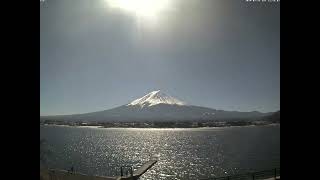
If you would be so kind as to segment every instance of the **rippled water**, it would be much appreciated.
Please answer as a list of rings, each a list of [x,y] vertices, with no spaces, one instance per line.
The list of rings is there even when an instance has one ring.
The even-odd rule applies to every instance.
[[[120,165],[132,165],[134,169],[140,166],[145,162],[149,160],[151,156],[157,156],[159,160],[154,166],[143,175],[140,179],[196,179],[227,175],[251,171],[262,170],[280,167],[280,126],[241,127],[206,128],[186,129],[127,129],[123,128],[115,129],[72,127],[50,126],[40,126],[40,138],[46,140],[48,147],[52,153],[46,156],[48,160],[46,164],[49,168],[68,169],[73,165],[76,171],[87,174],[95,175],[116,176],[120,174]]]

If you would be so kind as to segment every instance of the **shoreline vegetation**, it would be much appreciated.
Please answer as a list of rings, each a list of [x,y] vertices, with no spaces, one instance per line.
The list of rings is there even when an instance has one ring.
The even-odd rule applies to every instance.
[[[69,122],[61,121],[47,120],[43,120],[45,121],[40,121],[40,125],[56,125],[60,126],[79,127],[105,128],[195,128],[218,127],[228,127],[251,126],[257,126],[276,125],[280,125],[280,121],[217,121],[211,122],[213,121],[199,122],[89,122]]]

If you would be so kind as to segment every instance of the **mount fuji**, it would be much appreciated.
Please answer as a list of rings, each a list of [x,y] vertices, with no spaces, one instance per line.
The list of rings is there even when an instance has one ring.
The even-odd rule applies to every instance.
[[[157,91],[153,91],[142,97],[133,101],[126,106],[137,106],[137,105],[142,107],[146,106],[148,107],[161,104],[178,105],[185,105],[185,103],[175,98],[170,96],[163,93],[159,90]]]
[[[102,111],[80,114],[67,115],[47,116],[40,116],[40,120],[65,120],[72,121],[95,122],[131,122],[154,121],[200,121],[204,120],[221,121],[244,120],[255,120],[265,116],[270,115],[270,113],[263,113],[256,111],[248,112],[228,111],[220,110],[204,107],[189,105],[182,101],[157,90],[158,91],[153,91],[140,98],[136,99],[129,103],[112,109]]]

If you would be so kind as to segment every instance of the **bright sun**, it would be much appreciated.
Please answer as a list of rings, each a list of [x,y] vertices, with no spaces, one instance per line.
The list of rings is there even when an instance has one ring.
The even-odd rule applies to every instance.
[[[169,1],[171,0],[106,0],[110,7],[113,8],[117,8],[133,13],[140,18],[154,19],[161,11],[165,9],[169,6]]]

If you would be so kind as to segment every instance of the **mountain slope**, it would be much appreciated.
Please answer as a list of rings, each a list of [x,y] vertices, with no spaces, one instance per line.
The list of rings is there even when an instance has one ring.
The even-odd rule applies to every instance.
[[[276,123],[280,123],[280,110],[276,112],[271,114],[272,115],[268,115],[262,118],[262,120],[271,122]]]
[[[142,97],[137,99],[126,105],[107,110],[89,113],[81,114],[68,115],[58,116],[44,116],[40,119],[57,120],[84,121],[109,122],[119,122],[142,121],[188,121],[211,120],[215,120],[217,121],[222,120],[226,121],[231,120],[255,120],[270,114],[266,113],[261,113],[256,111],[252,112],[248,112],[226,111],[197,106],[189,105],[177,99],[159,91],[153,91]]]

